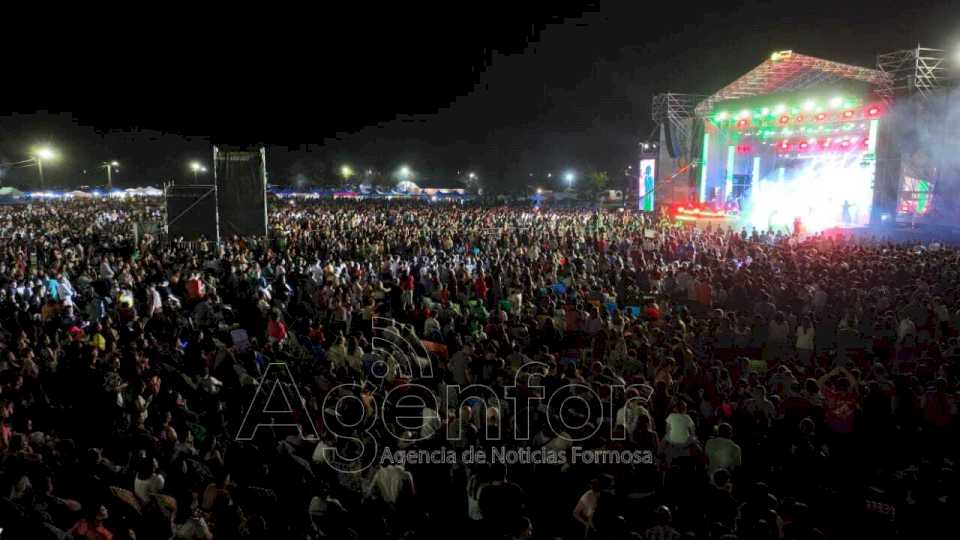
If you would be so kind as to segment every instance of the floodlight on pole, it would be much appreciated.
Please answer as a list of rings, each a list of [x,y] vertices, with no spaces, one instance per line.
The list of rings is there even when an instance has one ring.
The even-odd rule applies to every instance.
[[[408,180],[412,174],[410,167],[406,165],[402,165],[398,171],[400,177],[404,180]]]
[[[49,161],[54,159],[57,157],[54,150],[47,146],[35,148],[31,154],[31,159],[37,164],[40,186],[42,189],[44,182],[43,161]]]
[[[104,162],[100,165],[106,170],[107,176],[107,184],[108,188],[112,188],[112,173],[114,170],[119,168],[119,163],[115,160],[107,162]]]
[[[565,179],[569,188],[572,188],[572,185],[575,179],[575,173],[571,171],[569,171],[565,173]]]
[[[201,173],[206,173],[207,171],[206,167],[199,162],[194,161],[189,164],[190,168],[194,174],[195,183],[199,182],[198,181],[198,175]]]

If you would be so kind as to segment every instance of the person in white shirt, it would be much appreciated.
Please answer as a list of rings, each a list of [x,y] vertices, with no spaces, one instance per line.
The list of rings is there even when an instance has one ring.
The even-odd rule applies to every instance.
[[[163,476],[157,472],[157,463],[155,459],[150,459],[144,458],[134,479],[134,492],[138,499],[143,503],[147,503],[153,495],[160,493],[165,484],[165,480]]]
[[[108,261],[106,258],[102,258],[100,268],[100,274],[102,278],[108,279],[112,279],[115,274]]]
[[[590,481],[590,489],[581,496],[576,505],[573,512],[573,517],[585,527],[584,536],[588,536],[593,529],[593,516],[596,511],[601,492],[612,487],[613,478],[608,475],[602,475]]]
[[[148,287],[147,294],[147,301],[144,316],[148,318],[153,316],[162,309],[162,299],[155,286],[152,285]]]
[[[898,329],[898,338],[902,341],[906,336],[911,335],[917,336],[917,329],[915,323],[911,319],[907,317],[903,317],[900,321]]]
[[[637,427],[639,416],[646,416],[648,419],[648,425],[654,425],[649,412],[640,402],[637,390],[631,389],[633,393],[629,395],[635,398],[630,400],[624,406],[619,409],[616,415],[616,426],[623,426],[628,438],[632,440]]]
[[[705,452],[709,461],[708,473],[712,477],[717,470],[724,469],[732,472],[741,465],[741,448],[732,440],[733,432],[732,426],[727,423],[721,423],[717,429],[718,436],[707,441],[705,448]]]
[[[413,492],[413,478],[411,474],[404,469],[402,465],[389,465],[380,468],[374,475],[367,491],[368,496],[376,495],[388,504],[395,504],[399,499],[405,487],[409,492]]]
[[[664,440],[668,443],[677,446],[686,446],[692,442],[695,442],[695,425],[693,420],[687,413],[687,407],[685,402],[680,401],[673,412],[666,417],[666,435]]]

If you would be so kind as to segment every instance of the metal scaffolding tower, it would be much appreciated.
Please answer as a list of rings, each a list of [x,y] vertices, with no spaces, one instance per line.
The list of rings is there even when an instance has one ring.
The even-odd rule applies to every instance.
[[[946,52],[940,49],[924,48],[919,46],[914,49],[903,50],[877,55],[877,68],[889,77],[890,85],[889,89],[891,98],[919,95],[926,100],[939,89],[945,87],[948,81],[947,64],[948,64]]]
[[[668,133],[672,133],[672,140],[667,140],[666,144],[677,143],[673,146],[679,149],[679,156],[689,157],[690,143],[691,120],[695,117],[695,109],[697,104],[706,97],[701,95],[672,93],[654,95],[652,103],[652,118],[658,127],[669,125]]]

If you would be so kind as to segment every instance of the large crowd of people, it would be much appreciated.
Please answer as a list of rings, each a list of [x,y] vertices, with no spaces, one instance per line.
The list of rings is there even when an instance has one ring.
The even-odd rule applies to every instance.
[[[169,539],[385,538],[810,540],[828,538],[937,538],[950,532],[959,484],[955,479],[960,309],[960,251],[942,244],[921,245],[686,225],[635,212],[396,202],[271,201],[269,238],[224,238],[219,245],[151,234],[163,211],[150,202],[97,200],[0,206],[0,538]],[[557,460],[463,460],[458,456],[496,449],[551,451]],[[381,457],[383,450],[454,452],[455,460],[398,462]],[[598,456],[644,456],[633,460],[582,459],[586,451]]]

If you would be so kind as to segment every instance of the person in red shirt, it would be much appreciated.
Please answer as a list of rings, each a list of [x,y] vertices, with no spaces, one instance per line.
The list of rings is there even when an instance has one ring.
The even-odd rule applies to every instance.
[[[77,522],[67,533],[70,538],[76,538],[90,540],[113,540],[113,534],[103,526],[103,522],[108,518],[108,513],[105,506],[99,505],[96,510],[92,515]]]
[[[839,434],[847,434],[852,431],[855,415],[858,407],[857,388],[855,377],[846,369],[842,367],[838,367],[825,375],[818,381],[826,401],[825,420],[833,432]],[[839,374],[843,376],[834,381],[833,378]],[[834,384],[825,384],[832,381]]]
[[[488,288],[484,274],[481,272],[479,276],[476,279],[474,285],[475,292],[477,297],[481,302],[486,303],[487,299]]]
[[[198,300],[204,296],[205,292],[205,286],[199,274],[194,274],[185,284],[186,293],[189,300]]]
[[[413,275],[406,273],[400,279],[400,287],[402,291],[402,308],[405,312],[408,309],[413,307],[414,301],[414,293],[415,283]]]
[[[287,328],[284,322],[280,318],[280,314],[278,311],[274,311],[271,315],[268,321],[267,330],[268,337],[279,343],[283,342],[287,336]]]

